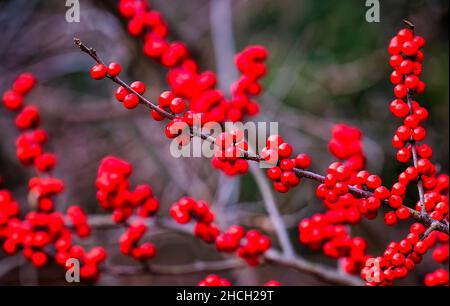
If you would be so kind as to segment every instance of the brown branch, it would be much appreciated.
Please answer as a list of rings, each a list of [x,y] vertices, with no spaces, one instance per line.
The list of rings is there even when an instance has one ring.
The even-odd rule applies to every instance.
[[[156,105],[134,90],[125,82],[118,77],[112,77],[108,75],[106,76],[116,83],[124,87],[129,91],[137,95],[141,104],[142,104],[150,109],[157,111],[161,116],[171,120],[175,118],[174,115],[161,109]],[[412,217],[418,221],[428,226],[435,222],[436,230],[449,234],[449,226],[439,221],[433,219],[427,214],[423,214],[410,207],[407,207]],[[313,180],[322,183],[324,182],[324,176],[313,172],[298,168],[294,168],[293,170],[298,176]],[[80,39],[74,37],[74,43],[84,52],[94,59],[98,64],[103,64],[103,62],[97,54],[96,50],[88,47],[83,44]],[[349,186],[349,192],[359,198],[367,198],[373,196],[373,192],[362,190],[353,186]],[[200,137],[205,140],[217,146],[216,140],[213,136],[205,134],[193,128],[191,130],[191,137],[196,136]],[[264,160],[257,154],[252,154],[245,150],[241,149],[243,155],[242,159],[260,162]],[[384,200],[383,203],[388,205],[388,201]]]
[[[148,263],[148,265],[144,268],[141,266],[110,265],[103,268],[102,271],[118,276],[129,275],[135,276],[135,275],[152,273],[150,274],[171,275],[177,275],[192,274],[204,272],[215,272],[233,270],[245,266],[245,262],[234,258],[233,259],[217,261],[197,261],[192,263],[181,265],[161,265]]]
[[[308,261],[298,257],[289,258],[270,248],[264,255],[266,260],[283,266],[292,268],[305,273],[310,274],[321,280],[338,285],[353,286],[360,286],[364,283],[357,277],[342,273],[330,267],[330,268],[325,266]]]
[[[317,278],[332,284],[352,286],[358,286],[363,284],[359,278],[352,276],[340,273],[333,268],[312,262],[306,260],[298,256],[287,256],[271,248],[263,254],[265,261],[294,269],[312,275]],[[211,271],[221,271],[233,269],[245,266],[241,260],[232,259],[228,261],[196,262],[184,265],[154,265],[150,263],[144,268],[141,266],[130,266],[106,267],[104,272],[120,275],[126,275],[144,273],[150,273],[174,275],[181,274],[190,274],[198,272]],[[193,230],[192,224],[181,225],[166,217],[159,217],[148,220],[149,224],[158,226],[162,228],[190,235],[192,235]],[[120,225],[113,223],[109,216],[97,215],[93,215],[88,218],[89,226],[97,228],[110,228],[119,227]]]
[[[424,190],[423,183],[421,175],[419,175],[417,182],[417,186],[418,190],[420,207],[421,211],[420,212],[422,215],[427,214],[424,202],[425,201],[424,196]],[[415,140],[411,137],[410,141],[408,142],[411,144],[412,150],[413,163],[415,168],[417,169],[418,161],[418,155]],[[407,98],[407,102],[409,109],[409,114],[413,114],[412,98],[412,94],[408,91]]]

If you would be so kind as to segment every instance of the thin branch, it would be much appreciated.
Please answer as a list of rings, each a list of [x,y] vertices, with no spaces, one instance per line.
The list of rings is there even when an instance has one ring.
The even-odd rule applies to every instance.
[[[427,214],[425,204],[424,190],[423,183],[421,175],[420,174],[417,183],[417,185],[419,197],[421,213],[422,215],[426,215]],[[412,149],[412,154],[414,167],[417,169],[418,161],[418,157],[416,145],[415,141],[411,138],[409,142],[410,142]],[[409,92],[408,91],[407,98],[407,102],[409,109],[410,114],[413,114],[412,97],[411,93]]]
[[[176,275],[192,274],[204,272],[215,272],[233,270],[245,266],[245,262],[236,258],[218,261],[197,261],[192,263],[181,265],[161,265],[148,263],[145,269],[141,266],[123,266],[117,265],[104,267],[103,271],[115,275],[130,275],[134,276],[140,274],[147,274]]]
[[[297,257],[289,258],[272,249],[270,249],[263,255],[268,261],[298,270],[312,275],[324,281],[338,285],[355,286],[360,286],[364,283],[357,277],[346,274],[341,273],[332,268],[325,267],[325,266],[308,261]]]
[[[265,261],[295,269],[311,275],[317,278],[333,284],[353,286],[362,285],[362,281],[356,277],[340,273],[332,268],[305,260],[296,256],[288,257],[272,248],[263,254]],[[159,274],[186,274],[207,271],[213,271],[228,270],[237,268],[241,265],[235,260],[229,260],[229,261],[209,262],[202,263],[198,262],[184,265],[171,266],[165,265],[148,265],[149,270],[145,272],[143,268],[138,266],[134,267],[124,266],[116,268],[112,267],[107,267],[105,271],[114,274],[122,274],[145,273],[153,272]],[[150,226],[158,226],[162,228],[190,235],[194,232],[192,224],[181,225],[166,217],[156,217],[148,221]],[[120,225],[113,223],[109,216],[95,215],[88,218],[89,226],[97,228],[108,228],[119,227]]]
[[[263,176],[260,168],[253,164],[250,167],[250,171],[255,179],[264,201],[265,206],[275,230],[284,255],[288,258],[292,258],[295,256],[295,252],[291,242],[289,238],[287,230],[285,225],[283,219],[280,214],[269,185],[266,180]]]

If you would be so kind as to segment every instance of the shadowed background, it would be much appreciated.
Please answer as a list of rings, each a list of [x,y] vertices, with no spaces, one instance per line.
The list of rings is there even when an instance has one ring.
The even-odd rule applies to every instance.
[[[387,184],[391,184],[401,170],[390,142],[399,121],[390,114],[388,106],[393,97],[386,47],[391,36],[402,27],[401,19],[406,18],[415,23],[418,34],[427,38],[423,78],[427,85],[426,93],[417,99],[429,109],[431,119],[427,122],[428,142],[434,149],[434,160],[443,172],[448,173],[448,75],[448,1],[381,1],[381,23],[366,23],[364,1],[300,1],[232,0],[229,12],[219,9],[206,0],[151,0],[151,6],[162,13],[169,25],[171,39],[185,41],[203,70],[218,71],[222,87],[227,87],[235,72],[229,49],[238,51],[250,44],[263,44],[269,49],[268,74],[263,80],[265,91],[258,101],[261,105],[261,115],[254,120],[278,121],[281,135],[294,146],[294,152],[308,152],[313,158],[312,169],[322,174],[333,159],[326,149],[333,123],[345,122],[359,127],[365,135],[364,146],[370,171],[379,173]],[[127,35],[125,22],[117,16],[116,1],[97,1],[81,0],[81,23],[66,23],[64,0],[35,1],[0,1],[0,26],[2,33],[0,52],[0,91],[5,91],[20,72],[29,71],[37,75],[38,85],[25,100],[40,107],[44,127],[51,138],[47,148],[60,158],[54,175],[65,180],[66,192],[58,198],[58,207],[62,209],[72,204],[79,204],[90,214],[104,214],[95,197],[94,181],[100,160],[107,155],[114,155],[132,162],[135,169],[131,179],[134,184],[149,182],[161,204],[161,213],[166,214],[171,204],[181,196],[188,195],[210,201],[224,224],[239,223],[246,226],[260,228],[273,238],[274,229],[265,211],[257,184],[251,175],[230,179],[222,176],[203,158],[175,159],[168,154],[169,144],[163,134],[163,126],[149,119],[149,113],[142,109],[126,111],[114,99],[114,85],[110,82],[92,80],[88,74],[93,61],[74,47],[72,40],[75,35],[88,45],[95,47],[106,61],[118,61],[122,65],[124,81],[142,80],[147,86],[147,97],[155,101],[161,91],[168,89],[165,79],[165,68],[142,55],[142,42]],[[221,260],[227,257],[216,253],[213,248],[187,235],[151,229],[148,239],[156,244],[159,253],[152,263],[168,266],[192,263],[196,260]],[[298,244],[297,227],[299,220],[325,209],[314,196],[314,184],[305,182],[285,195],[274,194],[297,251],[305,257],[332,266],[337,264]],[[0,175],[26,212],[27,181],[33,173],[20,165],[15,156],[14,140],[17,135],[11,115],[0,106]],[[262,284],[274,278],[286,285],[306,285],[327,284],[306,274],[272,264],[266,264],[256,269],[233,265],[217,273],[238,285]],[[7,258],[0,250],[0,284],[64,284],[64,273],[60,268],[50,265],[38,270],[22,260]],[[105,270],[98,284],[154,284],[193,285],[205,277],[207,271],[173,276],[154,273],[126,276]],[[369,241],[369,254],[381,254],[390,240],[398,239],[406,232],[408,222],[393,228],[384,227],[382,217],[372,221],[365,220],[351,230],[354,235],[362,235]],[[134,262],[118,254],[117,241],[122,229],[96,230],[84,245],[104,244],[109,250],[108,266],[132,266]],[[425,273],[437,265],[427,258],[408,279],[397,284],[421,284]],[[232,23],[227,22],[227,13],[231,13]],[[411,199],[417,195],[411,190]]]

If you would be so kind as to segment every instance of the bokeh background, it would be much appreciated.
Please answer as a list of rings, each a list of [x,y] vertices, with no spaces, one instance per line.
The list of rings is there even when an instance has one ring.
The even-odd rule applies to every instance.
[[[402,27],[402,19],[407,18],[416,24],[417,32],[427,39],[424,79],[429,87],[419,101],[430,110],[431,118],[427,123],[428,142],[434,148],[434,158],[441,170],[448,173],[449,87],[448,0],[425,1],[417,0],[381,1],[381,23],[366,23],[364,1],[264,0],[150,0],[151,6],[162,13],[169,25],[171,39],[185,41],[203,69],[218,71],[221,88],[228,88],[235,72],[231,53],[250,44],[263,44],[269,49],[268,74],[263,81],[265,91],[258,101],[261,105],[261,115],[255,120],[278,121],[281,134],[293,145],[296,152],[309,152],[313,157],[313,169],[323,174],[332,158],[326,148],[333,123],[344,122],[360,127],[365,135],[364,144],[369,170],[381,174],[384,181],[390,184],[401,169],[390,142],[398,122],[389,112],[388,106],[393,97],[386,47],[391,36]],[[37,105],[42,113],[44,127],[52,137],[48,148],[60,156],[55,175],[65,180],[66,192],[58,198],[58,207],[62,209],[72,204],[78,204],[94,215],[106,214],[96,202],[94,182],[99,161],[106,155],[116,155],[134,164],[133,183],[149,182],[161,203],[161,213],[166,214],[171,204],[182,195],[189,195],[212,202],[223,224],[238,223],[251,227],[257,227],[273,237],[274,229],[265,211],[260,191],[252,175],[229,179],[214,171],[206,158],[174,159],[168,153],[169,143],[163,136],[163,126],[149,119],[149,113],[143,110],[126,111],[114,100],[114,84],[94,81],[88,76],[92,60],[74,47],[72,40],[75,35],[97,49],[106,61],[115,60],[122,64],[124,80],[143,80],[147,85],[148,97],[154,100],[167,87],[164,68],[142,55],[142,41],[130,37],[113,0],[81,0],[81,23],[66,23],[64,0],[0,1],[0,26],[2,33],[0,48],[0,91],[6,90],[18,73],[32,71],[38,78],[38,86],[27,98],[27,102]],[[212,260],[229,260],[215,252],[214,248],[183,234],[151,228],[148,239],[157,244],[158,254],[151,264],[169,266]],[[311,260],[336,267],[336,263],[298,244],[296,227],[300,220],[325,209],[314,197],[314,185],[305,182],[286,195],[274,195],[298,253]],[[15,156],[14,142],[17,135],[11,115],[0,106],[0,175],[26,212],[27,206],[27,182],[32,173],[20,165]],[[237,285],[261,284],[273,278],[286,285],[323,285],[327,284],[309,275],[273,264],[266,264],[256,269],[234,264],[218,273]],[[64,272],[51,264],[39,270],[18,257],[6,258],[0,250],[0,284],[64,284]],[[124,275],[105,271],[97,284],[196,285],[209,271],[171,275],[152,273]],[[364,221],[352,229],[354,235],[363,235],[369,241],[371,254],[381,254],[388,243],[404,234],[409,224],[387,229],[380,217],[372,221]],[[107,266],[133,266],[133,262],[119,255],[116,242],[123,229],[109,228],[95,231],[93,237],[86,240],[85,245],[103,244],[110,250]],[[421,284],[425,273],[437,266],[427,258],[402,284]]]

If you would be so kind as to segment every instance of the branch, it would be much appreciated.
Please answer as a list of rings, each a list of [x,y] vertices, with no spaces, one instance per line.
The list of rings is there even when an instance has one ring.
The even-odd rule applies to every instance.
[[[138,96],[140,103],[149,108],[157,112],[164,117],[171,120],[175,118],[174,115],[161,109],[143,96],[134,90],[126,83],[118,77],[112,77],[108,75],[106,76],[116,83],[126,88],[128,91],[133,93]],[[422,223],[428,226],[435,223],[436,230],[449,234],[449,226],[432,218],[427,214],[423,214],[412,208],[407,207],[412,217]],[[79,38],[74,38],[74,42],[81,50],[89,55],[99,64],[103,64],[103,62],[97,54],[95,49],[86,47]],[[298,176],[313,180],[322,183],[324,182],[324,176],[305,170],[298,168],[294,168],[293,170]],[[353,186],[349,186],[349,192],[359,198],[367,198],[373,196],[372,192],[362,190]],[[216,139],[212,136],[201,132],[194,128],[191,131],[191,136],[197,136],[217,146]],[[242,159],[254,161],[259,163],[264,160],[257,154],[253,154],[248,151],[241,149],[243,154]],[[384,200],[383,203],[388,204],[388,200]]]
[[[331,268],[326,267],[322,265],[311,262],[298,257],[289,258],[270,248],[264,255],[265,259],[270,262],[296,269],[296,270],[310,274],[324,281],[338,285],[353,286],[359,286],[363,285],[362,281],[358,278],[347,274],[343,274]]]
[[[353,276],[342,274],[330,267],[308,261],[297,256],[288,257],[272,248],[263,254],[265,261],[295,269],[311,275],[326,282],[341,285],[353,286],[362,285],[362,281]],[[233,269],[245,266],[241,260],[230,259],[225,261],[195,262],[190,264],[170,266],[168,265],[156,265],[148,264],[148,267],[132,266],[107,267],[106,272],[119,275],[126,275],[140,273],[150,273],[176,275],[179,274],[190,274],[198,272],[211,271],[221,271]],[[162,228],[190,235],[192,235],[192,224],[181,225],[166,217],[158,217],[151,220],[147,221]],[[120,225],[113,223],[109,216],[95,215],[88,218],[89,225],[94,228],[109,228],[120,227]]]
[[[241,261],[236,258],[218,261],[197,261],[192,263],[181,265],[160,265],[148,263],[148,264],[145,268],[141,266],[105,266],[104,271],[111,274],[120,276],[125,275],[133,275],[152,273],[152,274],[169,275],[177,275],[192,274],[204,272],[221,271],[226,271],[236,269],[245,266],[245,262]]]
[[[417,183],[417,185],[419,197],[421,212],[419,213],[423,214],[427,214],[426,209],[424,202],[425,202],[424,195],[424,190],[423,183],[421,175],[420,174]],[[416,143],[411,136],[410,142],[412,149],[412,154],[414,167],[417,169],[418,161],[418,156],[416,147]],[[407,102],[409,109],[409,114],[413,114],[412,100],[412,96],[410,92],[408,92],[407,97]]]
[[[264,177],[262,177],[261,171],[262,170],[255,165],[253,163],[250,167],[250,171],[254,177],[263,198],[266,209],[269,215],[270,220],[274,227],[282,250],[284,255],[289,258],[293,258],[295,256],[295,252],[291,242],[289,238],[287,230],[283,220],[280,214],[272,193],[270,187]]]

